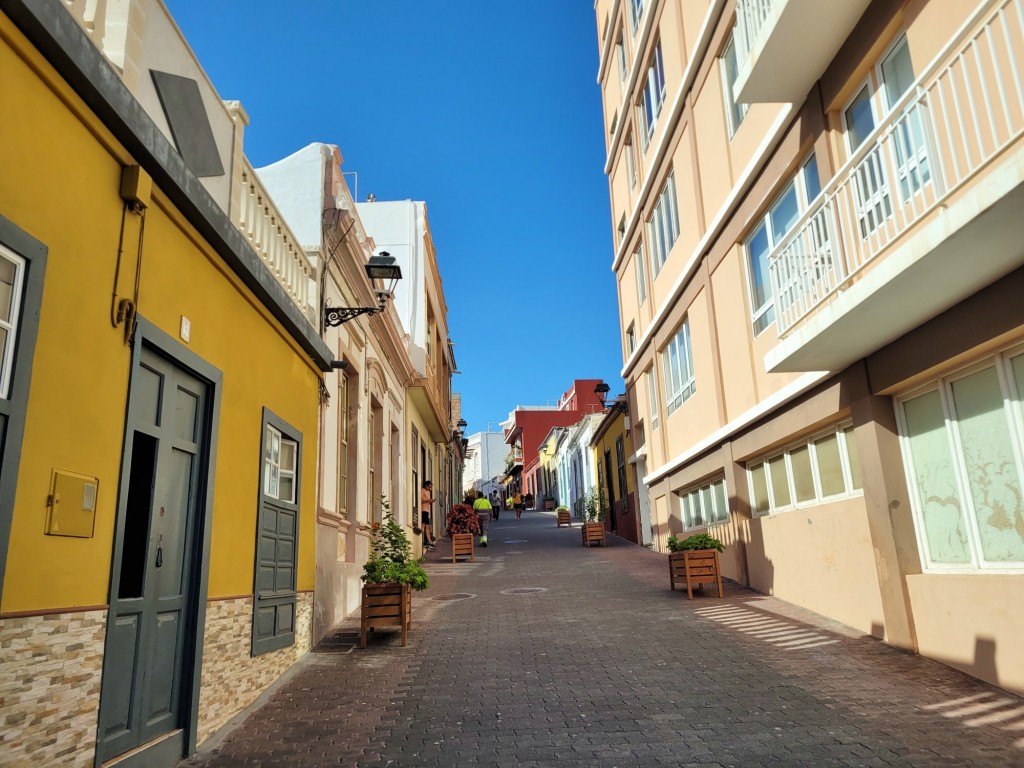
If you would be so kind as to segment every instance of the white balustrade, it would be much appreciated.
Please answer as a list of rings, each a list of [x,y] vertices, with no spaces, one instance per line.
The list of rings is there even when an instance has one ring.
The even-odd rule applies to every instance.
[[[317,270],[290,229],[259,180],[250,163],[245,159],[242,164],[240,178],[237,183],[241,184],[237,225],[261,259],[285,290],[300,310],[317,327]]]
[[[768,259],[776,306],[777,328],[781,337],[847,284],[864,268],[967,183],[1024,133],[1024,92],[1021,69],[1024,58],[1024,0],[993,1],[983,21],[959,35],[922,75],[826,187]]]
[[[737,62],[741,64],[746,60],[760,31],[771,12],[772,8],[779,0],[738,0],[736,11],[736,48]]]

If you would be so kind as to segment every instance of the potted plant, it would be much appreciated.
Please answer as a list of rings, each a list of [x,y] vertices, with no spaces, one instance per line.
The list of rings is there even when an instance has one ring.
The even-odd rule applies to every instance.
[[[605,530],[604,523],[606,512],[605,498],[602,491],[593,486],[583,497],[583,504],[584,520],[582,528],[582,544],[588,547],[596,544],[606,546]]]
[[[707,533],[700,533],[681,540],[672,535],[668,538],[670,579],[671,589],[675,589],[676,583],[685,581],[689,600],[693,598],[693,584],[697,585],[698,589],[703,590],[703,583],[717,583],[719,598],[724,596],[721,579],[719,555],[725,549],[721,541]]]
[[[562,524],[566,524],[571,528],[572,524],[570,510],[566,505],[560,505],[555,509],[556,513],[556,527],[560,527]]]
[[[545,511],[551,511],[556,509],[556,499],[552,496],[549,495],[544,497],[543,503],[543,507]]]
[[[387,497],[381,497],[381,505],[383,522],[370,525],[370,555],[363,567],[360,636],[360,647],[365,648],[367,631],[380,627],[400,627],[402,635],[402,646],[406,646],[408,631],[411,625],[411,590],[425,590],[429,585],[429,579],[421,564],[412,556],[411,545],[403,527],[394,519]]]
[[[475,561],[474,544],[474,536],[481,533],[478,514],[471,506],[464,504],[456,504],[449,510],[446,530],[452,541],[452,563],[456,562],[458,557],[468,555],[471,561]]]

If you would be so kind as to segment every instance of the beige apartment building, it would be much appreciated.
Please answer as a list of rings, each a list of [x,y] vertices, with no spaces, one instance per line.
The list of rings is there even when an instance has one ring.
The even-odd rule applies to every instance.
[[[1024,691],[1024,614],[1019,596],[1024,585],[1024,115],[1024,5],[1014,0],[596,0],[596,12],[622,342],[638,478],[648,493],[655,546],[662,549],[669,533],[710,529],[727,543],[724,559],[730,577],[1017,692]]]

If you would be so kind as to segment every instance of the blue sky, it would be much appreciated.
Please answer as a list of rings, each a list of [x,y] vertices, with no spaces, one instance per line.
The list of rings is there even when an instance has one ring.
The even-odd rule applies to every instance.
[[[496,426],[515,406],[553,404],[576,378],[605,378],[614,393],[622,391],[620,339],[612,260],[612,245],[597,69],[597,34],[592,3],[581,0],[518,0],[514,3],[473,0],[301,0],[284,4],[265,0],[167,0],[167,5],[223,99],[239,99],[251,118],[244,149],[254,166],[267,165],[314,141],[338,144],[345,159],[343,170],[358,172],[358,198],[425,200],[449,308],[449,330],[461,374],[453,377],[470,433]]]

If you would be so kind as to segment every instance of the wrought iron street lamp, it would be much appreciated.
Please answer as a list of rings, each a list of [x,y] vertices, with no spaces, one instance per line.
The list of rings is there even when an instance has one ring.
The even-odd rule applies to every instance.
[[[602,381],[595,387],[594,391],[601,399],[602,408],[608,409],[628,415],[629,411],[628,403],[617,399],[610,401],[607,400],[607,396],[610,390],[610,386],[606,383]]]
[[[400,268],[395,259],[387,251],[383,251],[370,257],[365,266],[366,273],[372,284],[376,280],[390,281],[385,289],[375,289],[374,292],[378,300],[378,305],[374,307],[333,307],[329,306],[325,308],[325,324],[329,327],[336,327],[360,315],[367,314],[378,314],[384,310],[388,299],[393,297],[393,290],[398,280],[402,277]]]

